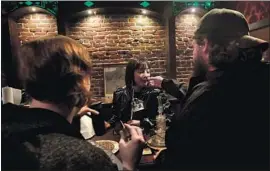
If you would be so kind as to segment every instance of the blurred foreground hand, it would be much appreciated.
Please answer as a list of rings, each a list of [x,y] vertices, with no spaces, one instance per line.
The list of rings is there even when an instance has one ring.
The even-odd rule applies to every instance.
[[[140,120],[131,120],[126,123],[132,126],[140,126]]]
[[[95,110],[88,107],[89,106],[85,106],[83,107],[82,107],[78,113],[78,114],[80,117],[86,114],[92,115],[90,114],[98,115],[99,113],[99,112]]]
[[[143,132],[141,128],[135,126],[131,126],[127,124],[124,124],[125,128],[125,131],[129,133],[124,133],[124,131],[120,131],[121,138],[119,142],[119,151],[122,162],[125,171],[126,170],[135,170],[136,166],[139,162],[142,155],[143,148],[145,144],[145,141],[143,136]],[[126,137],[129,136],[130,134],[130,137]]]

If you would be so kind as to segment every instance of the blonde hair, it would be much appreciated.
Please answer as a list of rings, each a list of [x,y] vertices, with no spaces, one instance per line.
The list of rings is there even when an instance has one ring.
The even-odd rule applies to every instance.
[[[19,75],[22,81],[26,91],[31,97],[41,101],[47,101],[55,103],[61,103],[66,104],[71,107],[77,106],[80,107],[88,101],[87,97],[89,97],[88,91],[83,89],[82,83],[84,78],[91,75],[92,63],[87,49],[76,41],[68,37],[59,35],[55,36],[45,37],[28,42],[21,47],[21,51],[19,59]]]

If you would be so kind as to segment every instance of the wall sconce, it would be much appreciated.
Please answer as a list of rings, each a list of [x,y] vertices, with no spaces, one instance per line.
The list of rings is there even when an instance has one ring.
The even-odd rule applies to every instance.
[[[197,10],[195,8],[191,8],[191,12],[195,13],[194,12]]]
[[[148,12],[146,10],[142,10],[142,14],[146,14]]]
[[[36,10],[36,8],[32,7],[32,11],[35,12]]]
[[[88,10],[88,12],[87,10],[88,14],[92,14],[96,15],[96,11]]]

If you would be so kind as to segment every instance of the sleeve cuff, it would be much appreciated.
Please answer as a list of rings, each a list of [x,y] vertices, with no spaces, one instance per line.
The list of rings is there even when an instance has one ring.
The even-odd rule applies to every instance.
[[[161,87],[163,90],[165,86],[168,82],[173,81],[165,78],[162,80]]]

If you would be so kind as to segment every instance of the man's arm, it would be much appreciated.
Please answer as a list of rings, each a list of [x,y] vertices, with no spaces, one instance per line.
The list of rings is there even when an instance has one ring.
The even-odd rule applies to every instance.
[[[185,97],[186,93],[186,88],[184,87],[184,83],[178,83],[174,80],[167,79],[163,79],[162,83],[161,84],[161,88],[163,89],[169,94],[177,98],[178,99],[183,99]]]
[[[184,83],[178,83],[177,81],[169,79],[164,79],[164,78],[160,76],[155,76],[157,77],[153,77],[149,78],[149,86],[153,87],[160,88],[164,89],[166,92],[167,93],[175,97],[180,100],[184,98],[186,94],[186,90],[184,86],[183,87]]]

